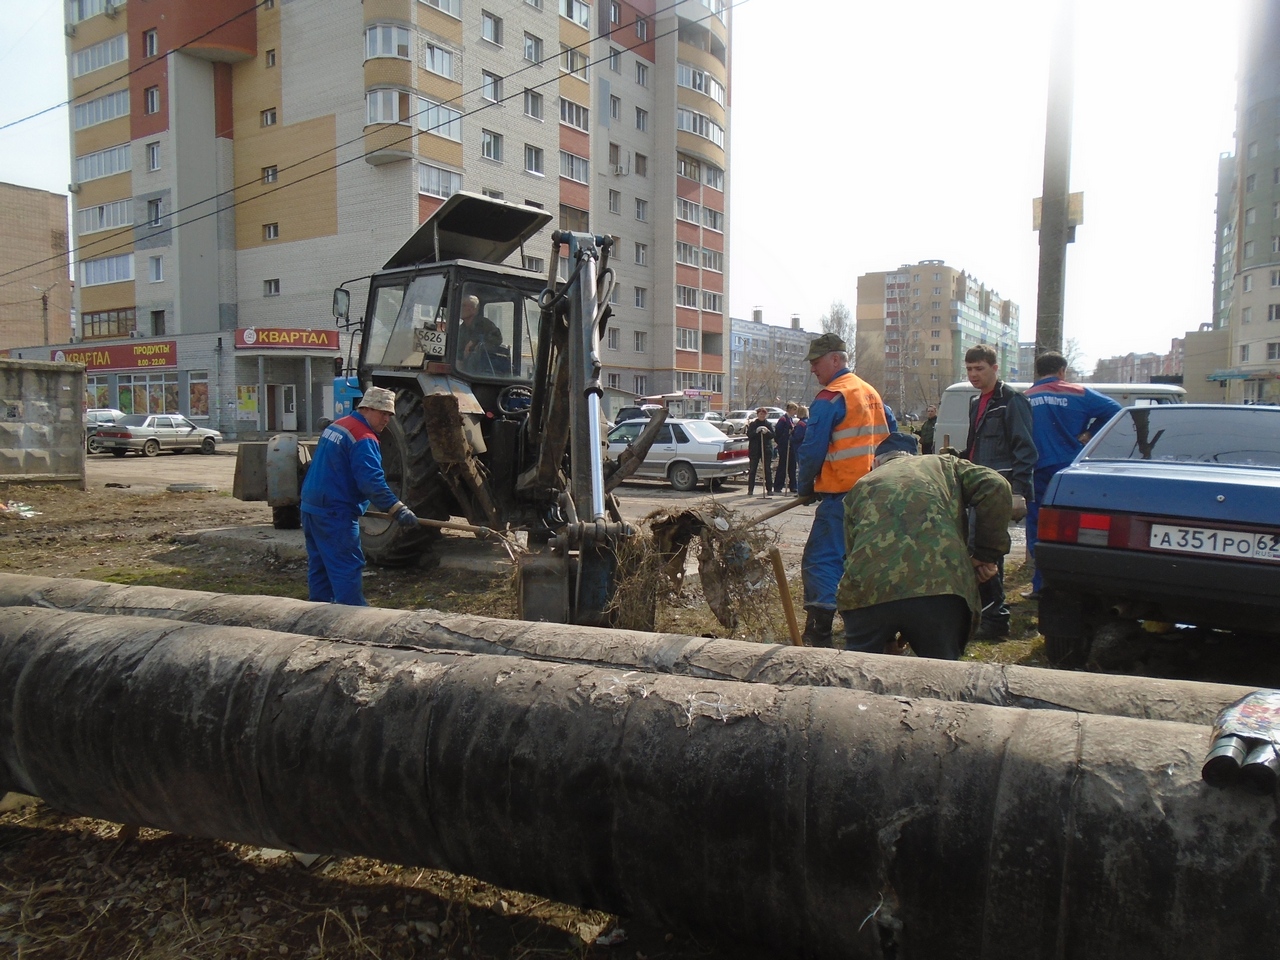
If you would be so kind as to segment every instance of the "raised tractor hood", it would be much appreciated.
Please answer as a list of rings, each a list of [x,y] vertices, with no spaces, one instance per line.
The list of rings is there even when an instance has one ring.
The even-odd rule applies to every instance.
[[[542,209],[506,202],[470,192],[458,192],[447,199],[385,264],[384,269],[463,259],[491,263],[502,263],[526,241],[550,222],[553,215]]]

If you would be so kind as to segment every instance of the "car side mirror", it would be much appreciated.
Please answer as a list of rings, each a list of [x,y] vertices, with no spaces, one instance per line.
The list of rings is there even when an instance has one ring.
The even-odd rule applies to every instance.
[[[350,292],[343,288],[335,288],[333,295],[333,302],[332,311],[335,318],[341,320],[347,320],[349,317],[350,303]]]

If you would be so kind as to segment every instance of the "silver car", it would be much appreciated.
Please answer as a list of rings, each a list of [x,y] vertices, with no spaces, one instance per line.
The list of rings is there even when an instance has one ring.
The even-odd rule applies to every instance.
[[[214,454],[217,442],[223,439],[219,431],[197,426],[179,414],[133,414],[125,416],[115,423],[101,426],[96,435],[102,449],[109,451],[116,457],[122,457],[131,450],[149,457],[157,456],[162,450],[179,451],[197,450],[204,454]]]
[[[730,438],[709,421],[694,419],[668,419],[661,428],[645,459],[634,476],[669,480],[673,488],[680,491],[691,491],[700,480],[706,480],[710,488],[725,478],[746,473],[749,464],[746,438]],[[630,445],[648,424],[648,420],[630,420],[617,425],[608,433],[608,455],[616,459]]]
[[[103,449],[97,437],[97,432],[101,427],[115,423],[126,415],[120,410],[113,408],[91,408],[85,411],[84,420],[86,435],[86,448],[88,453],[92,454],[101,453]]]

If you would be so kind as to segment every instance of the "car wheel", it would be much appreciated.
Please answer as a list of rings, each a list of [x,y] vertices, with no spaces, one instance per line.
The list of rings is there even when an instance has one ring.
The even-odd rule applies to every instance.
[[[154,457],[158,455],[160,451],[160,445],[158,441],[154,439],[149,439],[144,444],[142,450],[143,455],[147,457]]]
[[[299,529],[301,525],[300,505],[277,506],[272,508],[272,520],[274,529],[284,530]]]
[[[91,454],[95,454],[103,452],[103,447],[100,439],[96,435],[88,437],[87,441],[87,452]]]
[[[202,441],[200,447],[200,452],[205,455],[211,455],[215,453],[216,447],[216,440],[212,437],[205,437]]]
[[[112,455],[118,458],[123,458],[126,454],[128,450],[122,449],[113,449],[110,451]]]
[[[675,490],[685,492],[693,490],[697,482],[697,474],[693,467],[686,463],[677,463],[670,468],[669,475],[670,483]]]

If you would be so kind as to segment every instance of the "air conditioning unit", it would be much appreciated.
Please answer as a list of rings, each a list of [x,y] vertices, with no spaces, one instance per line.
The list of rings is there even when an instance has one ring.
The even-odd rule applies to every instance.
[[[75,37],[77,32],[76,24],[72,23],[66,23],[64,29],[65,35],[68,37]]]
[[[143,338],[143,333],[139,330],[135,329],[131,330],[129,334],[130,338]]]
[[[117,10],[116,5],[108,0],[104,6],[104,15],[109,18],[114,19],[117,15]]]
[[[627,166],[622,164],[615,164],[612,169],[615,176],[624,176],[628,174],[629,170]]]
[[[78,194],[81,190],[81,185],[75,182],[70,182],[67,187],[68,192],[72,194]]]
[[[71,335],[68,339],[68,343],[71,344],[77,343],[79,339],[76,335]]]

